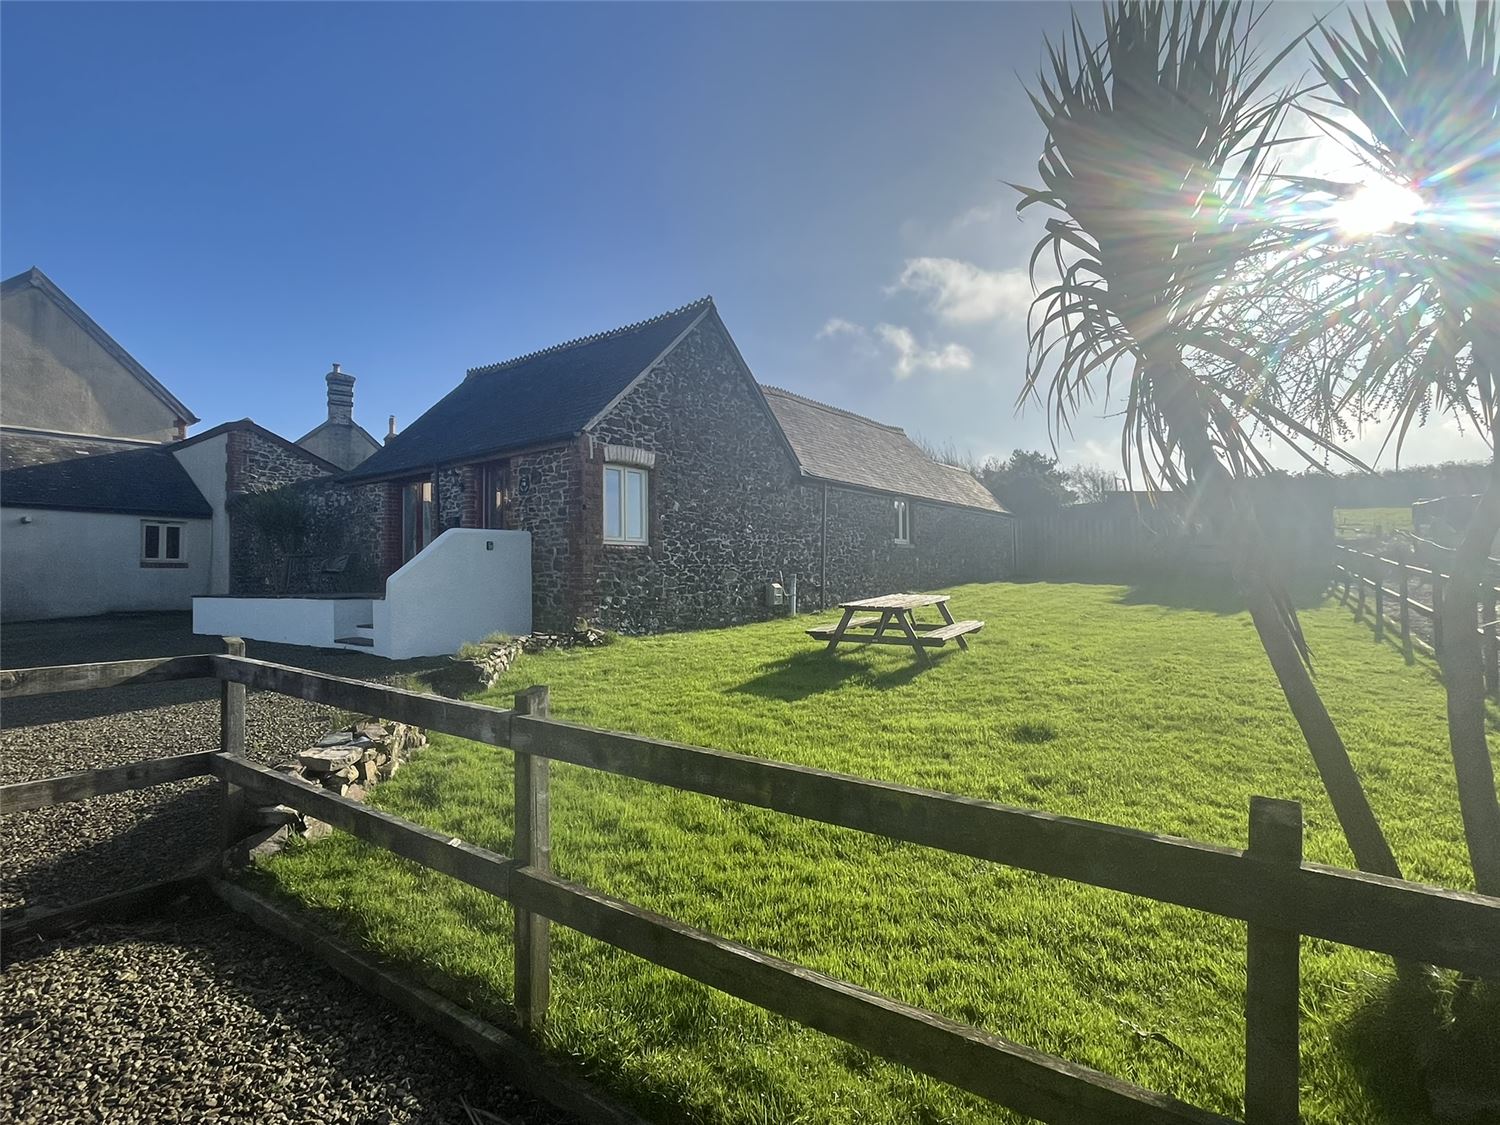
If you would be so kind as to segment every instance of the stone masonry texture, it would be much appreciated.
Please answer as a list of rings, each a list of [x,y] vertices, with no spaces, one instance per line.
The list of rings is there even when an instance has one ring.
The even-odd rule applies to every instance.
[[[897,496],[803,479],[771,415],[723,328],[712,315],[704,319],[598,422],[592,431],[561,445],[504,457],[509,474],[504,525],[532,533],[534,628],[564,632],[580,619],[621,632],[642,633],[724,625],[766,618],[765,585],[797,575],[801,608],[814,611],[856,597],[998,579],[1014,571],[1012,520],[997,513],[912,500],[910,545],[896,545],[893,501]],[[654,454],[649,480],[647,544],[627,547],[603,542],[603,479],[607,444]],[[345,519],[364,521],[339,543],[364,542],[376,567],[399,539],[400,508],[391,485],[370,485],[367,499],[351,502]],[[475,467],[450,465],[435,473],[435,502],[441,527],[475,526],[480,517]],[[825,499],[827,516],[827,560],[823,558]],[[328,500],[323,511],[333,519],[335,506]]]

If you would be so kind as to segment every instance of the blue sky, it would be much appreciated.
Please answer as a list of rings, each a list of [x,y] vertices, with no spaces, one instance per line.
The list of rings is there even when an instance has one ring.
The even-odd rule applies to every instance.
[[[0,15],[0,190],[3,275],[37,264],[209,424],[246,415],[295,439],[323,418],[323,374],[333,360],[358,377],[355,416],[378,437],[392,412],[404,426],[475,366],[643,318],[712,293],[756,377],[986,456],[1048,442],[1040,411],[1014,412],[1024,364],[1025,262],[1038,224],[1017,220],[1007,180],[1032,181],[1042,133],[1023,93],[1042,62],[1043,36],[1067,25],[1066,4],[651,6],[428,4],[5,4]],[[1113,462],[1119,435],[1113,421],[1095,420],[1062,444],[1063,459]],[[1469,452],[1435,429],[1403,459],[1417,462]],[[1297,7],[1294,23],[1327,8]]]

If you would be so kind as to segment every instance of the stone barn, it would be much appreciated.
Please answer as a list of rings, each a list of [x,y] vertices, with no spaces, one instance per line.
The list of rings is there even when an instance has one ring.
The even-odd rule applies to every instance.
[[[819,609],[851,597],[1001,578],[1014,569],[1014,521],[970,474],[930,460],[900,429],[756,382],[710,297],[648,320],[473,370],[443,399],[339,481],[341,488],[379,497],[377,527],[346,527],[342,550],[372,552],[373,569],[383,578],[396,572],[449,528],[517,530],[531,534],[533,618],[536,629],[564,629],[580,618],[622,631],[645,632],[722,625],[767,617],[767,584],[797,581],[802,609]],[[483,599],[484,589],[461,591],[461,597]]]

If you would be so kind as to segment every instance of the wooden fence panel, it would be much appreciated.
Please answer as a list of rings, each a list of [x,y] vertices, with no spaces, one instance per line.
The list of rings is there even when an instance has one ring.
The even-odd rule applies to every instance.
[[[215,673],[209,655],[186,655],[181,656],[71,665],[0,670],[0,699],[100,689],[117,686],[213,677]]]
[[[741,755],[517,716],[512,723],[517,751],[795,815],[1153,899],[1480,974],[1500,974],[1500,900],[1311,864],[1287,871],[1249,860],[1238,850]]]
[[[1252,923],[1247,932],[1246,1052],[1246,1125],[1296,1125],[1299,1120],[1299,996],[1300,990],[1299,933]],[[1299,803],[1252,796],[1248,856],[1257,861],[1284,865],[1294,870],[1302,860],[1303,815]]]
[[[514,872],[512,890],[517,904],[585,934],[781,1015],[1038,1119],[1068,1125],[1083,1123],[1226,1123],[1230,1120],[1093,1070],[1040,1052],[685,925],[591,890],[530,869]]]
[[[223,780],[263,797],[269,803],[286,805],[402,857],[502,898],[509,898],[511,860],[503,855],[466,843],[456,837],[421,826],[306,783],[295,781],[276,770],[219,754],[212,760],[212,772]]]
[[[386,719],[404,722],[495,746],[509,746],[511,711],[372,683],[316,673],[273,663],[233,656],[211,656],[215,675],[253,689],[267,690]]]
[[[217,752],[211,750],[77,772],[39,780],[13,783],[0,786],[0,813],[6,814],[154,786],[163,783],[210,775]]]
[[[514,756],[515,798],[515,864],[545,874],[551,871],[551,849],[549,760],[518,752]],[[515,1006],[519,1024],[524,1032],[535,1034],[544,1026],[550,991],[550,933],[547,917],[516,907],[514,921],[514,954]],[[535,686],[515,695],[515,713],[545,720],[549,714],[548,688]]]

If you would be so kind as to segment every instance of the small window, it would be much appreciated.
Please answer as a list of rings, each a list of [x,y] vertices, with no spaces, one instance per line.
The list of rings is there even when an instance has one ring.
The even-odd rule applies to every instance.
[[[154,521],[142,521],[141,558],[142,565],[170,566],[185,566],[183,559],[183,524]]]
[[[606,464],[604,471],[604,502],[603,531],[605,543],[641,545],[647,543],[649,474],[646,469]]]
[[[907,544],[911,543],[910,528],[910,515],[908,501],[901,499],[894,500],[895,528],[894,542],[898,544]]]

